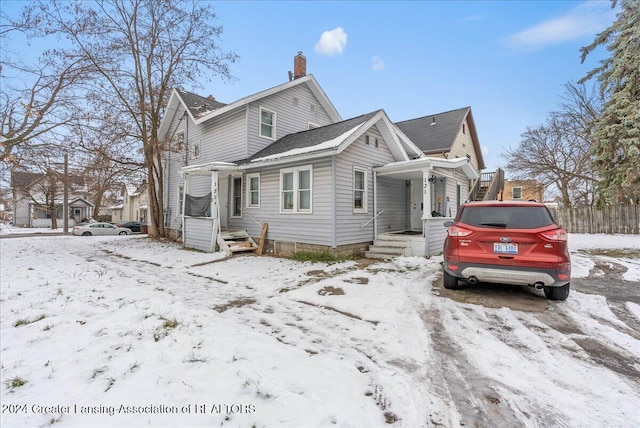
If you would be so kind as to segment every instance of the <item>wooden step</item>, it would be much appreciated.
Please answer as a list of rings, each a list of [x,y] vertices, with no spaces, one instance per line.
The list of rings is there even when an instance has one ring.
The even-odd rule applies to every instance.
[[[246,230],[233,230],[229,231],[224,231],[219,234],[218,239],[218,243],[220,250],[225,252],[230,255],[235,252],[250,251],[254,251],[258,249],[258,245],[256,243],[251,237]]]

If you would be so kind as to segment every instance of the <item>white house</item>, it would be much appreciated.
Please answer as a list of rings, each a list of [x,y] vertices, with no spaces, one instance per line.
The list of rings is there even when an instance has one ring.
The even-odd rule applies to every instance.
[[[228,104],[179,90],[173,90],[160,130],[160,137],[171,147],[166,153],[165,211],[166,226],[183,239],[184,245],[205,251],[232,250],[243,230],[255,240],[266,230],[266,247],[277,254],[307,251],[362,254],[366,251],[369,256],[426,255],[440,252],[446,231],[442,223],[455,215],[484,164],[470,108],[394,124],[382,109],[343,121],[313,75],[306,75],[306,59],[300,54],[294,58],[294,77],[288,82]],[[428,144],[442,149],[429,154]],[[240,244],[236,249],[251,248]]]

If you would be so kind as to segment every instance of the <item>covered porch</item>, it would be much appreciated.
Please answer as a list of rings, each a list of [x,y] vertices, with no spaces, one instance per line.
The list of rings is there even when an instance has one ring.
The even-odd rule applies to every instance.
[[[426,157],[417,159],[392,163],[374,169],[374,244],[367,255],[412,256],[425,256],[441,253],[447,229],[443,226],[444,221],[454,218],[460,205],[468,199],[469,180],[477,180],[479,175],[468,158],[444,159]],[[404,182],[405,196],[402,203],[398,203],[398,198],[388,194],[394,183],[397,190]],[[395,217],[404,216],[404,228],[398,226],[397,220],[390,231],[384,217]]]

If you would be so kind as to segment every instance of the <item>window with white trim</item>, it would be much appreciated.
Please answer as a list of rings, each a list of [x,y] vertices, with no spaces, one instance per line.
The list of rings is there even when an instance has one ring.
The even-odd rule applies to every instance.
[[[260,173],[255,173],[253,174],[247,174],[246,177],[247,187],[246,191],[247,193],[246,197],[247,203],[247,207],[258,208],[260,207]]]
[[[294,168],[284,169],[280,171],[280,212],[287,213],[308,213],[312,212],[312,192],[313,170],[311,165]]]
[[[178,185],[177,196],[177,211],[176,211],[178,216],[182,216],[183,214],[184,194],[184,185],[180,184],[182,185]]]
[[[184,132],[179,132],[181,133],[177,133],[177,141],[176,148],[178,151],[182,151],[184,147]]]
[[[191,147],[190,159],[196,159],[200,157],[201,150],[201,146],[200,142],[195,142],[197,143],[193,143],[192,148]]]
[[[242,217],[242,179],[241,175],[236,177],[233,177],[232,182],[232,217]]]
[[[359,167],[354,167],[353,174],[353,209],[354,213],[366,213],[367,211],[367,169]]]
[[[275,112],[260,107],[259,111],[260,119],[260,123],[259,136],[275,140],[275,136],[276,116]]]
[[[522,198],[522,187],[513,187],[512,190],[512,199],[517,200],[523,199]]]

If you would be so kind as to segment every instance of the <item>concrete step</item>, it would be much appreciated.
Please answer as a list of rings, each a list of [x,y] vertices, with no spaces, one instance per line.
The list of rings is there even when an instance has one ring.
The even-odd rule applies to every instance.
[[[365,251],[365,257],[371,259],[378,259],[385,260],[392,259],[395,257],[399,257],[396,255],[386,254],[369,251]]]
[[[408,244],[406,240],[401,240],[379,239],[374,241],[374,246],[386,247],[403,248],[407,248]]]
[[[402,247],[392,247],[372,245],[369,247],[369,251],[377,253],[388,254],[392,256],[402,256],[404,253],[404,248]]]

